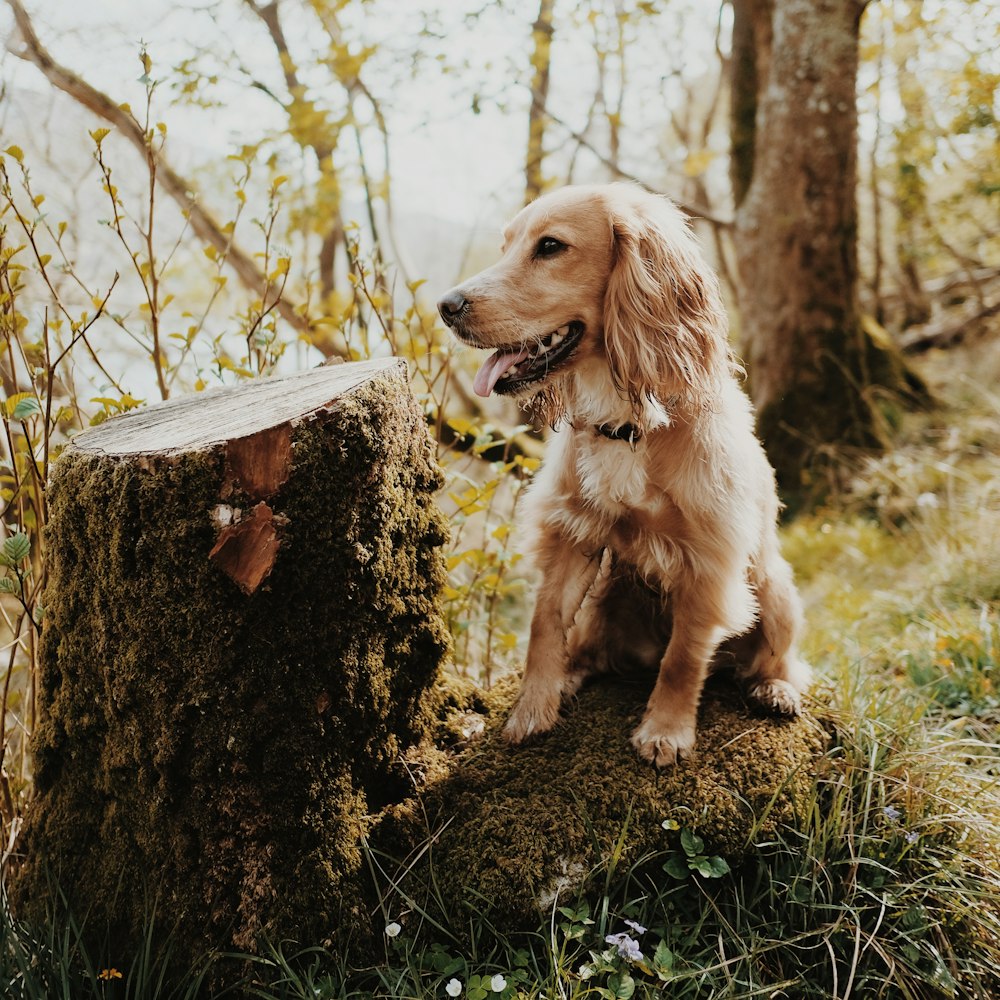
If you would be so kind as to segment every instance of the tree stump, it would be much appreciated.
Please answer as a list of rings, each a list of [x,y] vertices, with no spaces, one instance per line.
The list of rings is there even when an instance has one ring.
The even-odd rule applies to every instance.
[[[124,963],[153,907],[160,928],[173,928],[175,959],[187,964],[210,947],[253,951],[261,939],[344,942],[364,924],[360,877],[366,817],[406,794],[408,785],[397,761],[426,733],[430,720],[427,694],[450,644],[438,602],[445,574],[440,550],[448,529],[431,496],[441,483],[423,416],[409,391],[403,362],[392,359],[328,367],[209,392],[138,410],[80,434],[58,459],[49,488],[48,585],[41,657],[42,720],[33,739],[36,793],[27,816],[11,895],[19,915],[40,922],[54,880],[78,917],[87,914],[87,937],[107,934],[107,961]]]

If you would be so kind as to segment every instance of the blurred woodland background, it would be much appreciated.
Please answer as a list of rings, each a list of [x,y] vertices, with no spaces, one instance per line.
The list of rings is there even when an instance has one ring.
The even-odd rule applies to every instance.
[[[427,0],[109,0],[88,4],[4,0],[0,15],[0,375],[4,387],[2,455],[2,796],[3,846],[10,848],[31,777],[26,740],[36,720],[35,645],[44,623],[42,550],[47,467],[74,431],[146,402],[269,373],[394,352],[407,358],[449,481],[441,501],[453,520],[447,597],[458,672],[488,683],[522,656],[527,592],[511,532],[513,504],[544,454],[544,436],[504,400],[481,401],[470,391],[476,358],[447,337],[432,304],[441,292],[497,256],[501,224],[537,193],[564,183],[625,179],[673,197],[689,214],[725,284],[736,351],[745,359],[762,435],[792,515],[784,537],[810,606],[809,654],[842,707],[875,718],[898,697],[961,746],[961,757],[987,788],[997,775],[1000,462],[1000,5],[992,0]],[[996,792],[980,798],[976,824],[986,829]]]

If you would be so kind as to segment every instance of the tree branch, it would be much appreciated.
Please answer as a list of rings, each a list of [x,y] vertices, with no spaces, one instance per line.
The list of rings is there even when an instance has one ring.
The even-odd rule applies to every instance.
[[[29,16],[19,0],[6,0],[12,11],[25,48],[15,55],[35,65],[54,87],[64,92],[79,104],[112,125],[146,157],[149,152],[142,127],[127,111],[53,58],[40,41]],[[257,266],[250,255],[236,246],[207,211],[200,206],[192,193],[193,187],[158,155],[156,177],[162,188],[178,205],[185,214],[195,234],[220,252],[245,286],[263,298],[270,287],[266,276]],[[300,309],[282,298],[276,306],[282,318],[298,331],[310,334],[310,342],[327,357],[350,357],[348,346],[339,332],[330,332],[321,343],[315,339],[315,329]],[[483,412],[461,379],[452,379],[452,389],[467,412],[478,415]],[[510,454],[538,455],[540,443],[522,433],[517,435],[509,444]],[[268,7],[260,7],[247,0],[249,6],[270,26],[276,13],[273,3]],[[443,412],[439,418],[442,429],[442,441],[450,435]]]
[[[578,133],[565,122],[556,116],[549,113],[551,121],[563,128],[571,137],[588,150],[619,179],[632,181],[653,194],[664,194],[637,177],[625,171],[615,162],[599,151],[585,136]],[[732,219],[723,217],[703,206],[693,204],[673,198],[676,205],[687,214],[695,218],[703,220],[715,226],[728,227],[732,225]]]
[[[35,65],[53,86],[111,125],[145,157],[148,152],[144,131],[135,118],[109,97],[57,62],[42,44],[20,0],[6,0],[12,10],[24,47],[22,51],[12,50],[16,56]],[[267,278],[247,252],[236,246],[214,218],[199,203],[193,192],[193,186],[174,170],[161,156],[156,155],[157,180],[164,191],[182,210],[196,235],[224,255],[227,263],[246,287],[262,297],[268,288]],[[282,318],[299,332],[314,333],[309,320],[289,301],[281,300],[277,307]],[[327,356],[347,356],[347,348],[338,334],[314,346]]]

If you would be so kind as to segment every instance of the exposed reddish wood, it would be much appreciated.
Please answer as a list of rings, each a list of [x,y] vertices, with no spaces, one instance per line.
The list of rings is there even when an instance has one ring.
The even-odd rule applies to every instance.
[[[227,494],[234,482],[254,499],[265,500],[275,494],[288,477],[291,469],[291,424],[286,423],[242,438],[231,440],[226,445],[226,473],[222,493],[224,498]]]
[[[214,546],[209,554],[210,559],[237,584],[246,595],[254,593],[273,568],[280,544],[277,528],[278,522],[268,504],[261,502],[255,506],[247,517],[222,529]]]

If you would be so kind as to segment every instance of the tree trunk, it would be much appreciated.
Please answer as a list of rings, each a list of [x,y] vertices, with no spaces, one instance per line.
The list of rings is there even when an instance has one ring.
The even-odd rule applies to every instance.
[[[210,392],[139,410],[79,435],[57,462],[49,490],[48,585],[41,660],[42,720],[34,737],[36,795],[29,808],[12,896],[21,916],[43,922],[47,878],[56,879],[98,950],[105,934],[115,950],[105,958],[121,968],[155,902],[158,932],[175,924],[172,959],[189,967],[208,947],[253,951],[261,938],[341,942],[364,931],[362,839],[370,812],[404,797],[410,785],[398,757],[429,729],[427,694],[449,645],[439,602],[446,523],[431,500],[440,478],[421,411],[408,391],[404,363],[391,359],[333,366]]]
[[[750,364],[751,390],[758,413],[758,427],[785,494],[795,503],[816,490],[849,451],[884,447],[886,418],[879,404],[892,393],[911,393],[912,387],[899,359],[863,332],[858,301],[856,177],[858,27],[865,2],[856,0],[735,0],[733,133],[737,255],[743,292],[741,297],[742,351]],[[753,85],[753,98],[744,89]]]
[[[525,168],[526,187],[525,192],[525,204],[529,203],[540,195],[544,188],[543,162],[544,158],[544,141],[547,122],[547,100],[548,96],[553,29],[554,0],[540,0],[538,17],[533,26],[533,46],[531,58],[532,75],[528,141]]]

